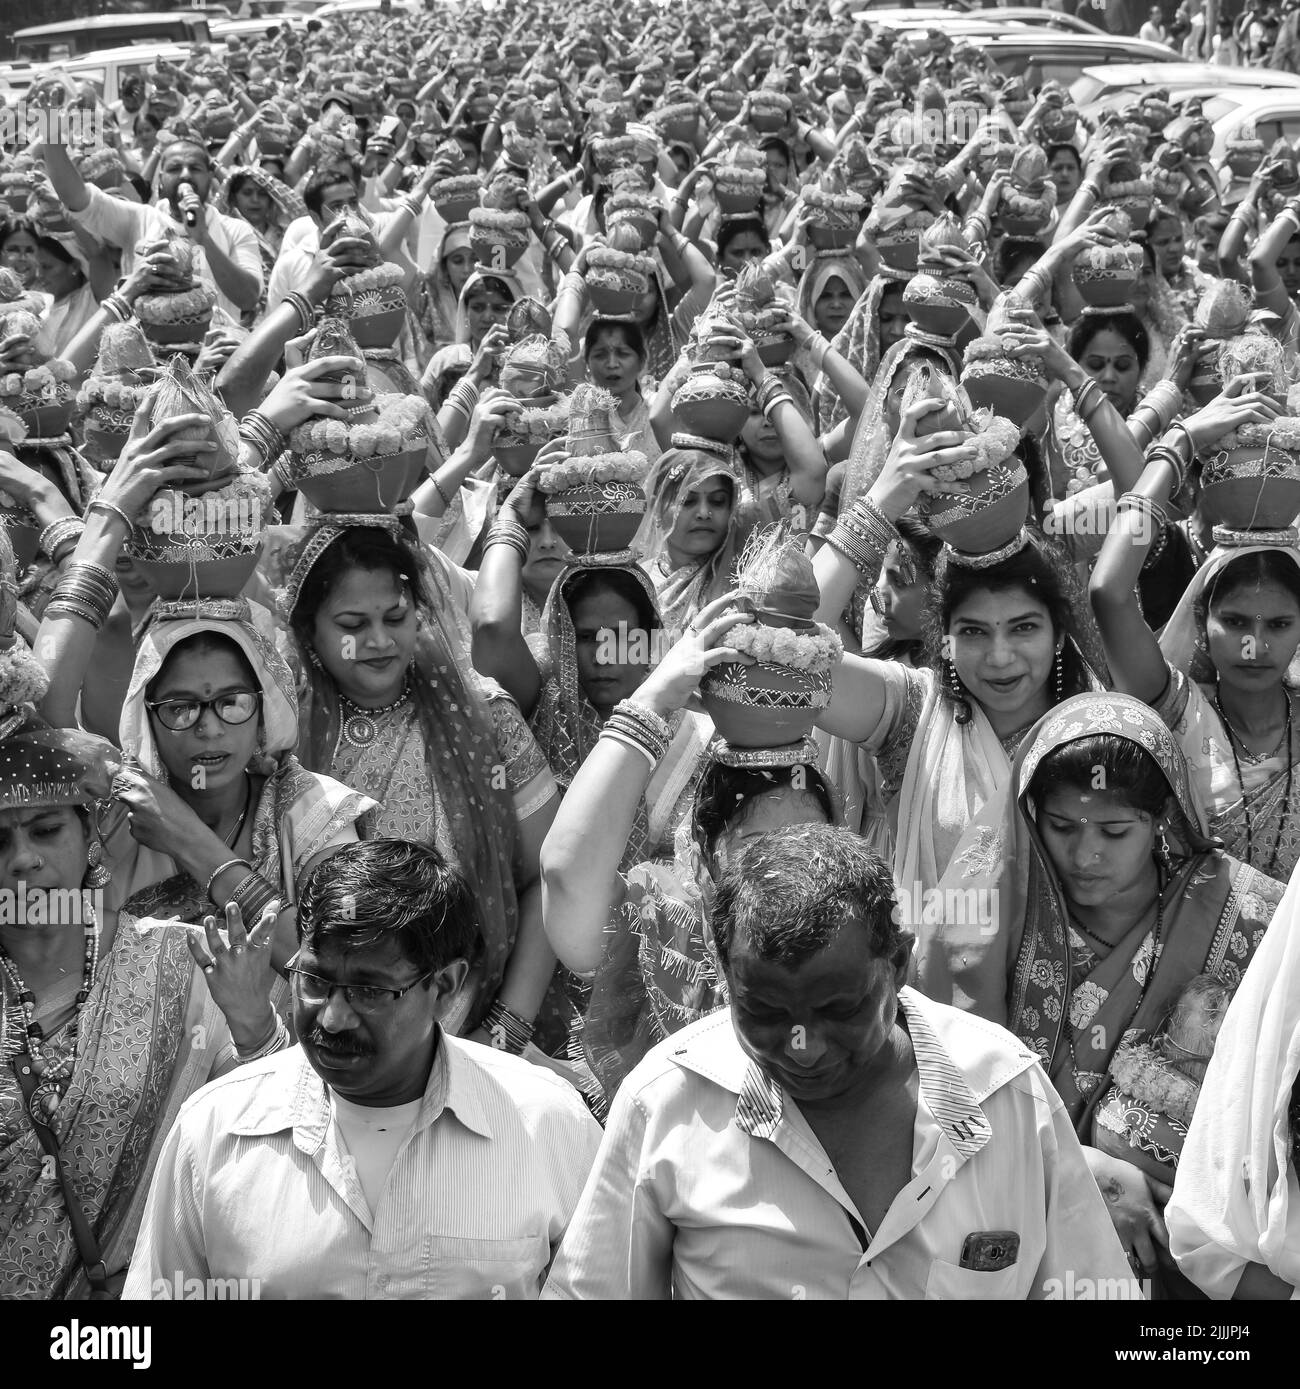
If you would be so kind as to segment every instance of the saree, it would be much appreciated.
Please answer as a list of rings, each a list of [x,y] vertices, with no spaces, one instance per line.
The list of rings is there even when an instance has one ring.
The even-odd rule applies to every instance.
[[[53,1120],[63,1160],[111,1273],[126,1267],[140,1225],[157,1151],[185,1100],[233,1060],[228,1028],[188,950],[185,926],[120,915],[110,950],[102,960],[81,1017],[76,1039],[76,1059],[68,1088]],[[0,1297],[18,1300],[85,1299],[90,1291],[66,1215],[60,1184],[46,1175],[46,1160],[11,1068],[0,1068]],[[68,1058],[67,1027],[46,1041],[45,1052],[56,1065]]]
[[[882,355],[880,336],[880,305],[885,293],[893,286],[905,285],[911,279],[911,273],[883,269],[870,280],[858,299],[847,321],[832,343],[833,348],[841,354],[867,382],[874,384]],[[848,417],[848,411],[836,388],[823,375],[817,387],[818,408],[817,429],[824,434]]]
[[[1259,1263],[1292,1287],[1300,1287],[1300,1187],[1297,1183],[1292,1114],[1296,1080],[1300,1072],[1300,934],[1296,919],[1300,906],[1300,882],[1287,887],[1272,923],[1229,1007],[1202,1084],[1201,1095],[1185,1141],[1172,1197],[1165,1211],[1171,1250],[1181,1271],[1211,1298],[1231,1298],[1247,1264]]]
[[[1293,738],[1290,750],[1281,747],[1262,759],[1234,755],[1233,741],[1215,703],[1216,673],[1210,659],[1205,631],[1204,594],[1217,577],[1236,558],[1267,552],[1279,553],[1300,568],[1300,551],[1292,546],[1250,544],[1217,548],[1193,576],[1160,636],[1160,645],[1171,672],[1167,690],[1154,706],[1177,738],[1188,763],[1194,797],[1206,810],[1210,831],[1234,857],[1250,860],[1280,882],[1287,882],[1300,859],[1300,758]],[[1283,685],[1292,701],[1292,670]]]
[[[1023,742],[1006,788],[977,819],[969,845],[958,854],[940,886],[940,901],[982,902],[986,909],[949,914],[918,938],[917,974],[925,993],[1006,1026],[1041,1058],[1083,1142],[1090,1140],[1094,1110],[1107,1091],[1111,1063],[1122,1044],[1136,1044],[1156,1032],[1173,1002],[1195,976],[1208,973],[1234,987],[1259,945],[1281,894],[1281,886],[1225,854],[1205,834],[1181,752],[1167,727],[1147,705],[1128,696],[1097,691],[1068,699],[1044,716]],[[1170,818],[1171,868],[1161,894],[1162,928],[1137,925],[1126,939],[1100,957],[1071,925],[1064,893],[1038,831],[1027,790],[1043,758],[1073,741],[1100,735],[1136,743],[1153,759],[1165,777],[1176,812]]]

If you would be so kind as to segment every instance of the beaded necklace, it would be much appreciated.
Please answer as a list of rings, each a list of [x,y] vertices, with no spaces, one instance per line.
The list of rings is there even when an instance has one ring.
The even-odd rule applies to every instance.
[[[356,704],[340,692],[340,699],[345,708],[345,717],[341,730],[342,739],[353,747],[364,748],[374,741],[378,734],[378,719],[398,709],[408,702],[410,695],[409,680],[399,698],[387,705],[376,709],[366,709]]]
[[[84,929],[83,972],[82,985],[76,996],[74,1014],[67,1027],[68,1057],[56,1071],[51,1071],[43,1046],[47,1036],[35,1016],[36,995],[26,984],[9,954],[0,945],[0,970],[14,991],[24,1019],[22,1035],[37,1083],[29,1102],[29,1111],[36,1121],[48,1124],[59,1107],[76,1062],[76,1044],[82,1011],[94,984],[99,955],[100,925],[92,907],[87,906],[89,919]],[[0,980],[0,999],[5,993]],[[13,1055],[20,1054],[16,1045]]]
[[[1288,822],[1294,770],[1294,760],[1292,756],[1292,707],[1290,695],[1284,688],[1286,703],[1286,722],[1282,738],[1271,752],[1263,756],[1253,756],[1242,742],[1242,749],[1249,761],[1259,763],[1276,754],[1285,745],[1286,751],[1287,770],[1281,817],[1265,876],[1274,877],[1281,845]],[[1253,868],[1253,822],[1237,749],[1240,738],[1221,707],[1217,683],[1212,702],[1229,736],[1229,746],[1232,754],[1235,773],[1241,792],[1246,834],[1246,863]]]

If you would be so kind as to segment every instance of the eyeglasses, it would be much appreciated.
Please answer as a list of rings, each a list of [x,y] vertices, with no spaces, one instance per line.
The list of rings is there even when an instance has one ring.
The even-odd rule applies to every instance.
[[[233,726],[245,724],[257,713],[262,697],[261,691],[237,690],[220,695],[209,701],[176,699],[159,701],[146,701],[146,707],[156,714],[164,726],[172,731],[185,731],[196,725],[207,709],[212,709],[223,723]]]
[[[292,977],[300,1001],[309,1006],[326,1006],[334,991],[342,990],[349,1006],[359,1014],[372,1014],[390,1003],[394,1003],[432,976],[433,971],[428,972],[400,989],[367,985],[344,984],[321,977],[291,963],[287,971]]]

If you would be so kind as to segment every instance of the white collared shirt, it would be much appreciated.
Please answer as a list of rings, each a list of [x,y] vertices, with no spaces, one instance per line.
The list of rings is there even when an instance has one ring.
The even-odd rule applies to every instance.
[[[333,1116],[325,1086],[299,1047],[248,1065],[200,1091],[184,1106],[160,1153],[123,1297],[136,1300],[193,1283],[232,1286],[228,1279],[257,1280],[257,1295],[264,1299],[535,1298],[573,1210],[599,1143],[600,1129],[571,1086],[544,1068],[443,1033],[416,1123],[405,1137],[371,1210]]]
[[[854,1228],[868,1228],[797,1105],[739,1048],[728,1009],[710,1015],[660,1043],[635,1069],[618,1092],[596,1163],[544,1292],[544,1298],[683,1298],[816,1299],[1089,1297],[1097,1280],[1108,1280],[1103,1296],[1137,1298],[1139,1291],[1063,1105],[1032,1053],[995,1024],[934,1003],[906,987],[899,994],[920,1079],[911,1176],[864,1249]],[[959,1267],[967,1235],[1006,1231],[1019,1235],[1019,1258],[1000,1272]]]

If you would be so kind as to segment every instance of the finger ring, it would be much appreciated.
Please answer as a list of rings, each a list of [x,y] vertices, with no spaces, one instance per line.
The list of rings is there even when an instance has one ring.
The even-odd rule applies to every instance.
[[[232,956],[241,956],[245,951],[246,947],[239,945],[231,946],[229,952]]]
[[[202,972],[207,976],[209,976],[215,972],[215,964],[211,963],[202,967]]]

